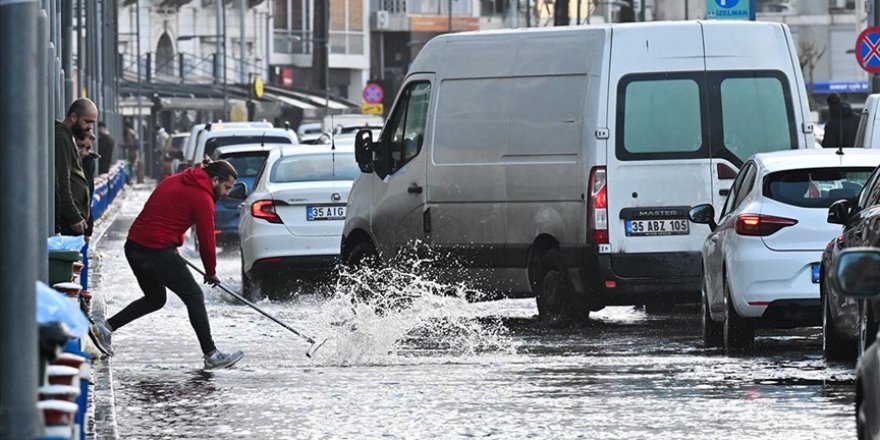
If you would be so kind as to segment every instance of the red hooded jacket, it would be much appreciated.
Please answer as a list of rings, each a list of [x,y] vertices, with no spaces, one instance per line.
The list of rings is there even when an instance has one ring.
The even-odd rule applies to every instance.
[[[150,196],[142,210],[129,229],[128,240],[145,247],[153,249],[162,249],[182,246],[186,231],[195,224],[198,238],[201,258],[207,275],[212,276],[216,274],[216,254],[214,228],[215,204],[213,197],[213,186],[210,176],[199,166],[163,179]]]

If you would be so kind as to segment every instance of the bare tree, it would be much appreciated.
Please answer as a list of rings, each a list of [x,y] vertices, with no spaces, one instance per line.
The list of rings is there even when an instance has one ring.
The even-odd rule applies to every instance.
[[[799,42],[799,64],[809,83],[810,108],[816,108],[813,95],[814,95],[815,86],[814,83],[814,71],[816,66],[826,51],[825,47],[819,50],[814,41],[803,40]]]

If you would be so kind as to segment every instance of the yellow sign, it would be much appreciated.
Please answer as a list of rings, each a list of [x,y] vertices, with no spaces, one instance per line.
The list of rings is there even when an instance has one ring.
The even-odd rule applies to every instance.
[[[361,103],[361,111],[363,114],[376,115],[382,115],[384,112],[384,107],[382,103],[377,104]]]
[[[264,84],[262,79],[258,77],[253,82],[253,91],[254,95],[258,98],[262,98],[264,91]]]

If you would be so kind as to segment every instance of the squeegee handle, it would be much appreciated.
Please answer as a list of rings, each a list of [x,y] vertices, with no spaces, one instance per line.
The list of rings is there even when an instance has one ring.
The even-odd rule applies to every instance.
[[[293,333],[303,338],[310,343],[314,344],[316,342],[311,338],[301,333],[263,310],[237,293],[225,287],[222,283],[218,283],[216,286],[263,315]],[[204,272],[188,260],[184,259],[186,263],[200,274],[206,276]]]

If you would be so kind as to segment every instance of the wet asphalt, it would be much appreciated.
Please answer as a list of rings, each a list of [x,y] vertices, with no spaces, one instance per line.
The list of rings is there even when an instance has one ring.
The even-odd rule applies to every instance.
[[[457,297],[433,295],[428,283],[401,276],[386,278],[389,290],[406,293],[411,299],[409,308],[381,316],[354,307],[337,285],[322,285],[287,300],[258,302],[260,307],[317,340],[328,340],[312,360],[303,355],[310,344],[215,289],[204,288],[215,341],[220,350],[244,349],[246,357],[233,369],[205,372],[197,343],[182,302],[171,293],[165,308],[126,326],[112,335],[116,356],[100,365],[98,371],[111,370],[116,429],[120,438],[127,439],[483,438],[690,439],[855,439],[853,365],[824,363],[819,328],[759,332],[753,354],[735,357],[701,347],[698,308],[685,306],[654,315],[633,307],[611,307],[593,314],[590,323],[577,328],[548,328],[538,322],[533,299],[514,299],[473,303]],[[126,230],[149,194],[149,187],[128,190],[96,251],[100,259],[93,287],[104,298],[108,313],[113,314],[141,295],[123,255]],[[227,288],[240,289],[238,248],[233,244],[221,250],[217,269]],[[185,245],[181,252],[199,265],[198,257]]]

